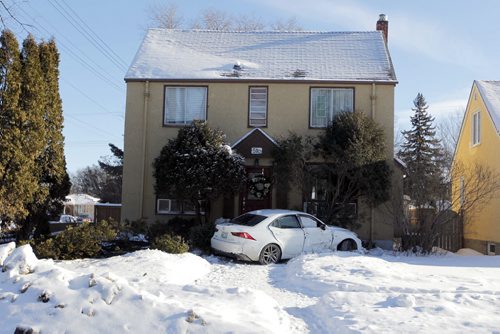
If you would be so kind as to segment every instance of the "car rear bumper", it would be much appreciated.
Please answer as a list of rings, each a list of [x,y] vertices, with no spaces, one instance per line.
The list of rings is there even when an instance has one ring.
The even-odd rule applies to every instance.
[[[256,261],[252,259],[246,254],[244,254],[244,245],[241,243],[235,243],[222,240],[215,238],[211,238],[211,247],[214,253],[244,261]]]

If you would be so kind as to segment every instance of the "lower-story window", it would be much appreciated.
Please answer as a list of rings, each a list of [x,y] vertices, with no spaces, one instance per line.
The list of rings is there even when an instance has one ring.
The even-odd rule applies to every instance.
[[[181,200],[170,198],[158,198],[156,208],[157,214],[181,214],[192,215],[196,214],[196,210],[195,206],[191,201],[185,200]],[[205,201],[199,201],[201,213],[204,213]]]

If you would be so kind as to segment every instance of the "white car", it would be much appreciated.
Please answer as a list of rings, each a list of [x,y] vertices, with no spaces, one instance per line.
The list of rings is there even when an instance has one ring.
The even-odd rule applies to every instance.
[[[303,212],[284,210],[268,209],[270,210],[259,210],[246,213],[227,222],[217,224],[215,233],[211,240],[211,246],[214,253],[228,256],[247,261],[257,261],[263,264],[275,263],[283,259],[288,259],[296,256],[304,252],[316,252],[327,249],[349,251],[362,249],[361,241],[354,232],[341,228],[328,226],[315,217]]]

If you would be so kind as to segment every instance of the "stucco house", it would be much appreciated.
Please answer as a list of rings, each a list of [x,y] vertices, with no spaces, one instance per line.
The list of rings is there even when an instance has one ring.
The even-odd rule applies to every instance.
[[[174,198],[159,198],[155,195],[152,163],[168,140],[176,136],[179,128],[196,119],[206,120],[211,127],[219,128],[225,133],[232,148],[245,157],[248,176],[263,175],[269,178],[273,172],[272,150],[278,138],[293,132],[299,135],[318,135],[327,125],[334,114],[340,111],[360,111],[376,120],[385,130],[388,162],[393,162],[394,110],[394,91],[397,81],[387,45],[388,22],[385,15],[381,15],[374,31],[351,32],[234,32],[187,30],[149,29],[125,77],[127,90],[125,129],[122,219],[156,221],[163,221],[174,215],[192,215],[192,208]],[[213,218],[232,217],[254,209],[278,207],[276,189],[263,198],[257,198],[247,191],[230,198],[221,199],[212,205]],[[360,203],[356,213],[364,217],[362,227],[357,232],[364,239],[378,240],[382,243],[391,244],[393,236],[392,220],[381,207],[370,211]],[[308,200],[300,189],[290,194],[289,208],[304,210]]]
[[[474,81],[466,108],[454,157],[454,163],[460,163],[467,167],[476,164],[484,166],[496,172],[500,171],[500,156],[497,151],[500,146],[500,81]],[[500,254],[500,198],[497,196],[486,203],[482,203],[481,207],[474,211],[471,217],[466,217],[464,227],[464,246],[489,255]],[[456,205],[455,210],[460,210],[461,196],[466,196],[463,189],[465,180],[459,178],[453,178],[457,183],[452,186]]]

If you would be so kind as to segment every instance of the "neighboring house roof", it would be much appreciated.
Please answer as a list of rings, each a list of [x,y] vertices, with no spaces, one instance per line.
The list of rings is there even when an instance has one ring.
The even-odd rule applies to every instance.
[[[97,203],[100,199],[91,196],[86,194],[71,194],[66,196],[66,199],[65,204],[76,205],[82,205],[93,204]]]
[[[386,44],[381,31],[361,32],[230,32],[194,30],[149,29],[126,75],[125,80],[150,80],[173,79],[206,80],[303,80],[364,82],[369,81],[397,83],[396,77]]]
[[[486,81],[476,80],[475,83],[482,98],[483,102],[484,102],[497,131],[500,135],[500,81]]]

